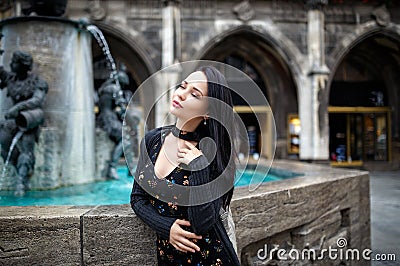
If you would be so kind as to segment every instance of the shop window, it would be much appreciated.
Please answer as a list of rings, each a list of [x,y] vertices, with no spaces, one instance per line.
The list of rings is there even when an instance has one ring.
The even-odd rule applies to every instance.
[[[390,161],[390,143],[387,129],[390,128],[390,109],[385,107],[329,107],[330,135],[330,159],[333,165],[347,164],[358,165],[362,165],[363,161]]]
[[[288,117],[288,154],[299,154],[300,142],[300,134],[301,130],[300,119],[299,119],[297,114],[289,114]]]

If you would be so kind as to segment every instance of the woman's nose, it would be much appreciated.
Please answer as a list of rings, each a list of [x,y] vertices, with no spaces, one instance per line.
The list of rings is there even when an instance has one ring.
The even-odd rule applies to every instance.
[[[177,96],[182,100],[186,99],[186,96],[185,91],[187,90],[179,89],[177,92]]]

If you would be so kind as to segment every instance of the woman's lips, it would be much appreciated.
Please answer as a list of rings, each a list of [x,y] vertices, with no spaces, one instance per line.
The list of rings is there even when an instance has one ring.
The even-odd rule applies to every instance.
[[[178,101],[174,100],[175,101],[172,101],[173,106],[176,108],[182,108],[182,106]]]

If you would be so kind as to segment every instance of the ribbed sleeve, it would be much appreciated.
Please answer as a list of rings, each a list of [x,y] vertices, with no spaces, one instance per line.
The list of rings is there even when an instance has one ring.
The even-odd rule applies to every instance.
[[[176,218],[168,217],[160,215],[150,203],[148,194],[134,181],[133,189],[131,195],[131,204],[132,208],[137,216],[142,220],[164,239],[169,239],[171,225],[175,222]]]
[[[219,210],[221,207],[222,202],[220,198],[200,205],[189,206],[188,211],[188,217],[195,234],[202,235],[207,233],[210,229],[216,222],[219,218]],[[193,186],[197,186],[202,185],[208,183],[213,180],[210,174],[210,169],[209,164],[205,156],[201,155],[188,164],[191,169],[202,169],[200,170],[192,172],[189,178],[191,188],[189,197],[189,201],[191,205],[204,200],[205,199],[212,199],[212,190],[208,189],[200,189],[192,190]]]
[[[169,239],[170,229],[176,218],[169,217],[163,216],[150,204],[150,196],[135,180],[134,182],[130,200],[131,206],[136,215],[145,223],[149,226],[158,234],[165,239]],[[136,170],[135,177],[136,178],[140,170],[143,169],[147,156],[146,151],[146,146],[143,138],[140,144],[140,154]],[[151,139],[151,136],[146,135],[145,139]]]

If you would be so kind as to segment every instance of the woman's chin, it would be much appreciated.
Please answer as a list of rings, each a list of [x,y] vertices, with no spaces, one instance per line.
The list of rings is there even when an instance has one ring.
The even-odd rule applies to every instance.
[[[171,107],[169,113],[175,117],[177,118],[181,118],[181,114],[179,114],[179,110],[175,109],[177,108]]]

